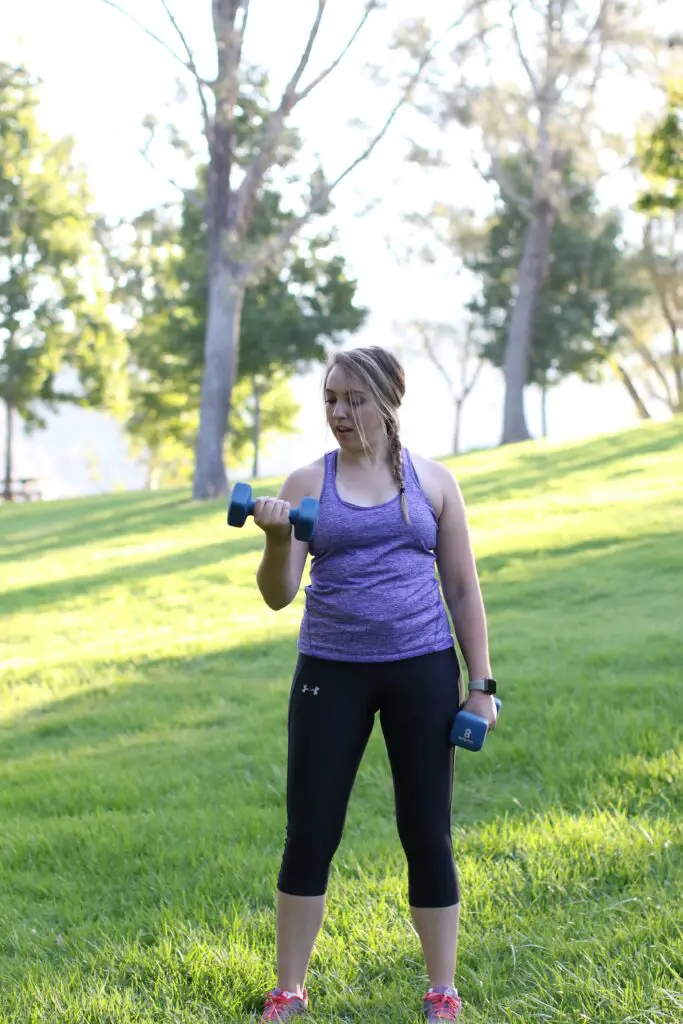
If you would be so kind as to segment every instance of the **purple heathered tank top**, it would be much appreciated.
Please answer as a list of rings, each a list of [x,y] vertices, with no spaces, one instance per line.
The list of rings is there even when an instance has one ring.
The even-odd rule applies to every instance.
[[[404,523],[399,495],[378,506],[364,507],[341,500],[336,487],[337,450],[326,454],[318,524],[311,543],[311,584],[305,588],[305,609],[300,629],[298,649],[301,653],[332,660],[367,662],[392,661],[444,650],[455,646],[435,570],[435,550],[437,539],[437,517],[420,485],[407,449],[403,449],[404,480],[411,523]]]

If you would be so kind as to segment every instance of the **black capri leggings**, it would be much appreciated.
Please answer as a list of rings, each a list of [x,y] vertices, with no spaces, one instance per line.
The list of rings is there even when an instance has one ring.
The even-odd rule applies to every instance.
[[[451,833],[451,805],[454,751],[448,739],[452,722],[462,702],[459,666],[455,649],[392,662],[372,663],[341,662],[299,655],[290,695],[288,737],[287,835],[277,888],[285,894],[314,897],[326,893],[331,862],[341,840],[351,790],[374,724],[375,712],[379,713],[393,778],[398,833],[407,858],[410,905],[417,907],[444,907],[459,903],[459,885],[453,857]]]

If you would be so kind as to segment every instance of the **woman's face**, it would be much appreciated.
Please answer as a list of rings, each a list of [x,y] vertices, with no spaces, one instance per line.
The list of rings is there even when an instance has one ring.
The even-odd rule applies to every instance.
[[[334,365],[328,376],[325,388],[325,397],[327,421],[337,441],[342,449],[361,452],[363,448],[359,431],[355,428],[354,417],[361,427],[367,443],[374,451],[385,434],[378,408],[367,387],[357,378],[350,376],[342,366]]]

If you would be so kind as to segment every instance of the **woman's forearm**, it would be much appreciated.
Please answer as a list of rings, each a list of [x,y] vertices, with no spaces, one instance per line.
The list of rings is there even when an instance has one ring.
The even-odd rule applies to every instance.
[[[486,616],[480,588],[476,585],[468,588],[447,602],[452,617],[458,643],[466,662],[469,679],[483,678],[491,676],[491,671]]]
[[[279,610],[290,604],[296,593],[296,589],[293,584],[291,562],[291,537],[281,541],[268,537],[266,541],[264,553],[256,575],[257,584],[266,604],[273,610]]]

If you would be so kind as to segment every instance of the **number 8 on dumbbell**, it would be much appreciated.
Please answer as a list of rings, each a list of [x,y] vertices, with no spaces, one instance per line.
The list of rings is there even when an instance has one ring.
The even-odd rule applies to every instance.
[[[305,497],[297,508],[290,509],[289,519],[294,528],[295,537],[301,541],[307,542],[311,540],[314,534],[317,524],[319,512],[319,501],[311,497]],[[248,516],[253,515],[255,503],[253,499],[251,486],[241,482],[236,484],[232,492],[227,517],[227,521],[230,526],[241,528],[244,524]]]

